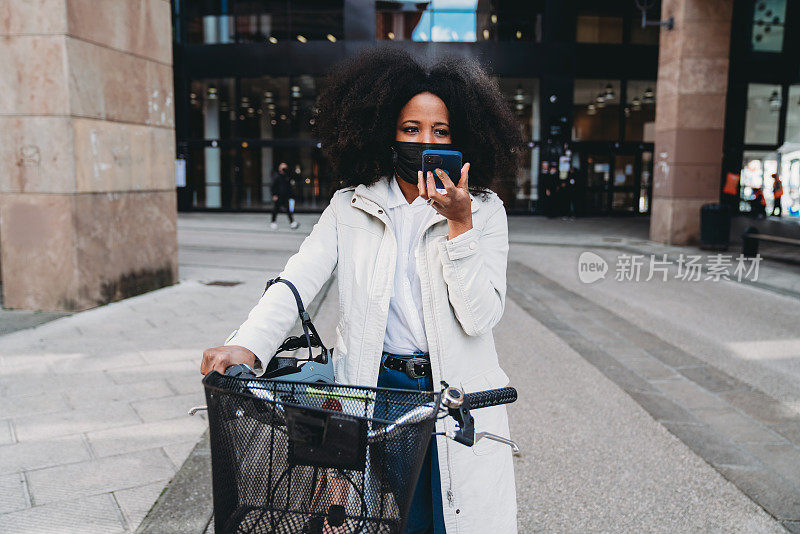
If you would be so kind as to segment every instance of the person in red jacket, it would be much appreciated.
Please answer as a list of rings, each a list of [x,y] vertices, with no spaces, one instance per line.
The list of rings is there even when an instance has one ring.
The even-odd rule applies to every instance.
[[[783,192],[782,187],[782,182],[778,174],[772,174],[773,182],[773,196],[774,198],[772,211],[771,215],[776,216],[781,216],[781,201]]]
[[[750,200],[751,208],[751,216],[760,218],[766,216],[766,201],[761,187],[759,187],[754,189],[754,198]]]

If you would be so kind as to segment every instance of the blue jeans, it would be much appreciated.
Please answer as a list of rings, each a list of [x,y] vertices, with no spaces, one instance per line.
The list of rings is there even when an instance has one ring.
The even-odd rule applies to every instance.
[[[432,438],[424,459],[420,475],[412,499],[409,515],[404,534],[445,534],[440,476],[436,443],[436,439]],[[382,356],[377,386],[381,387],[425,391],[432,391],[432,377],[413,379],[407,376],[404,372],[387,369],[383,364],[386,357],[385,352]],[[416,353],[408,356],[394,355],[405,359],[409,359],[421,353]]]

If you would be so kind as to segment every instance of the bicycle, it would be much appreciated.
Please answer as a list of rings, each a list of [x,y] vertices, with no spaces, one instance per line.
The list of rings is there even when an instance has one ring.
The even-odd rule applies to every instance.
[[[257,534],[402,533],[422,463],[437,417],[453,417],[457,428],[445,436],[468,447],[481,439],[494,439],[519,449],[513,441],[487,433],[476,433],[470,410],[516,401],[516,389],[509,387],[469,394],[443,383],[441,392],[425,392],[260,378],[236,365],[223,375],[213,371],[204,378],[210,431],[215,528],[217,533]]]
[[[210,433],[215,534],[396,534],[402,532],[408,517],[412,497],[431,436],[441,434],[468,447],[483,439],[497,440],[519,451],[514,441],[482,431],[476,434],[470,410],[514,402],[518,392],[510,387],[468,394],[443,382],[439,393],[335,384],[326,373],[305,367],[331,366],[332,351],[322,343],[292,283],[279,278],[268,282],[267,288],[278,280],[287,284],[294,293],[305,335],[287,337],[259,379],[247,365],[232,365],[223,375],[213,370],[203,380],[208,406],[192,408],[190,415],[207,408]],[[434,433],[435,420],[448,417],[455,421],[455,427],[444,433]],[[309,358],[276,355],[283,351],[293,351],[308,347]],[[322,347],[319,355],[314,357],[311,347]]]

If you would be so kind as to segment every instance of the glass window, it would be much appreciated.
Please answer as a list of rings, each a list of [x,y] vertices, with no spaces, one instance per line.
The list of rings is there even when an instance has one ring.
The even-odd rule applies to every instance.
[[[789,87],[787,107],[787,112],[785,136],[785,142],[800,145],[800,85],[793,85]]]
[[[235,136],[236,119],[235,102],[235,81],[232,77],[222,79],[207,79],[191,81],[190,100],[189,134],[191,139],[228,139]]]
[[[619,110],[620,82],[616,80],[600,80],[576,79],[574,89],[573,114],[573,127],[572,138],[576,141],[617,141],[619,136]]]
[[[272,206],[271,183],[279,164],[285,161],[289,166],[292,176],[291,182],[295,191],[296,206],[300,208],[316,209],[325,207],[336,189],[342,187],[334,178],[329,164],[320,149],[315,146],[276,146],[245,142],[235,147],[221,146],[191,147],[187,152],[187,185],[192,189],[192,206],[196,208],[261,209]]]
[[[287,3],[285,0],[241,0],[234,2],[222,0],[210,0],[187,4],[182,13],[186,29],[186,39],[189,44],[268,43],[275,43],[287,40],[303,42],[318,40],[336,41],[343,38],[343,0],[300,0]]]
[[[377,0],[376,5],[376,38],[380,40],[411,40],[417,29],[427,6],[425,3],[405,2],[385,1]],[[429,35],[430,29],[426,27]],[[417,38],[420,33],[416,33]]]
[[[535,142],[540,139],[540,103],[539,80],[531,78],[518,78],[502,77],[496,79],[501,91],[518,121],[517,127],[521,129],[524,139],[528,141],[528,145],[523,154],[521,170],[516,179],[514,209],[529,212],[534,210],[534,202],[538,197],[538,183],[539,149]]]
[[[376,38],[380,40],[409,40],[429,42],[452,42],[499,41],[519,40],[526,41],[540,41],[541,33],[541,8],[517,2],[494,3],[491,9],[483,6],[480,10],[478,0],[389,1],[378,0],[376,4]]]
[[[743,162],[740,181],[741,192],[740,211],[750,212],[750,202],[755,196],[754,192],[756,188],[761,188],[769,210],[773,199],[772,190],[773,179],[771,175],[778,172],[778,166],[779,156],[777,152],[769,151],[745,151],[743,155]]]
[[[751,45],[754,51],[775,52],[780,52],[783,48],[784,30],[786,11],[786,0],[756,0],[753,18]]]
[[[778,140],[778,124],[781,105],[781,86],[766,84],[749,84],[748,88],[745,130],[745,144],[776,144]]]
[[[641,17],[638,18],[634,17],[632,22],[630,36],[630,41],[632,44],[643,45],[649,45],[658,46],[660,34],[660,27],[655,25],[649,25],[642,29],[641,22]],[[660,14],[660,9],[655,11],[656,15]]]
[[[625,118],[625,141],[655,142],[655,133],[656,89],[657,85],[655,81],[628,80],[626,94],[626,104],[623,110]]]
[[[240,137],[270,139],[277,138],[289,138],[312,139],[313,109],[322,78],[308,75],[301,75],[293,77],[278,77],[266,76],[258,78],[242,78],[241,83],[240,111],[238,116],[242,132]]]
[[[518,126],[522,131],[525,139],[536,141],[540,140],[540,107],[539,80],[534,78],[519,78],[502,77],[495,78],[506,101],[519,121]]]
[[[800,217],[800,145],[796,144],[787,147],[781,156],[781,178],[784,192],[782,200],[783,211],[784,215],[795,217]]]
[[[580,13],[577,18],[577,22],[576,41],[580,43],[598,43],[619,44],[623,42],[623,17],[599,15],[588,13]]]
[[[291,38],[301,42],[327,40],[333,42],[343,38],[344,21],[343,16],[343,0],[295,0],[290,3],[290,17],[289,22],[291,29]]]

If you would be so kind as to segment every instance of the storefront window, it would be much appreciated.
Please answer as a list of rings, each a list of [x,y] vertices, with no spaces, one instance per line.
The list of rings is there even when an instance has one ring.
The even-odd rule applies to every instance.
[[[620,84],[619,80],[598,80],[576,79],[574,87],[573,122],[573,141],[615,141],[619,138]]]
[[[786,10],[786,0],[756,0],[753,18],[751,45],[754,51],[765,52],[781,52],[783,48],[784,33]]]
[[[761,187],[769,207],[772,197],[772,180],[771,175],[777,172],[778,168],[778,155],[776,152],[762,151],[745,151],[743,157],[743,162],[740,183],[742,198],[740,204],[740,211],[749,212],[750,208],[749,200],[754,199],[754,190]]]
[[[647,81],[631,80],[627,82],[626,103],[623,111],[625,118],[625,140],[651,143],[655,141],[655,134],[656,90],[657,85],[655,81]]]
[[[189,148],[187,152],[187,178],[193,193],[193,206],[200,208],[262,208],[271,204],[270,188],[272,176],[281,161],[285,161],[296,173],[297,208],[324,207],[330,197],[332,180],[328,165],[313,137],[313,108],[322,78],[306,75],[291,77],[270,77],[231,79],[208,79],[191,81],[191,103]]]
[[[778,128],[781,105],[781,86],[766,84],[748,84],[748,90],[745,129],[745,144],[776,144],[778,140]]]

